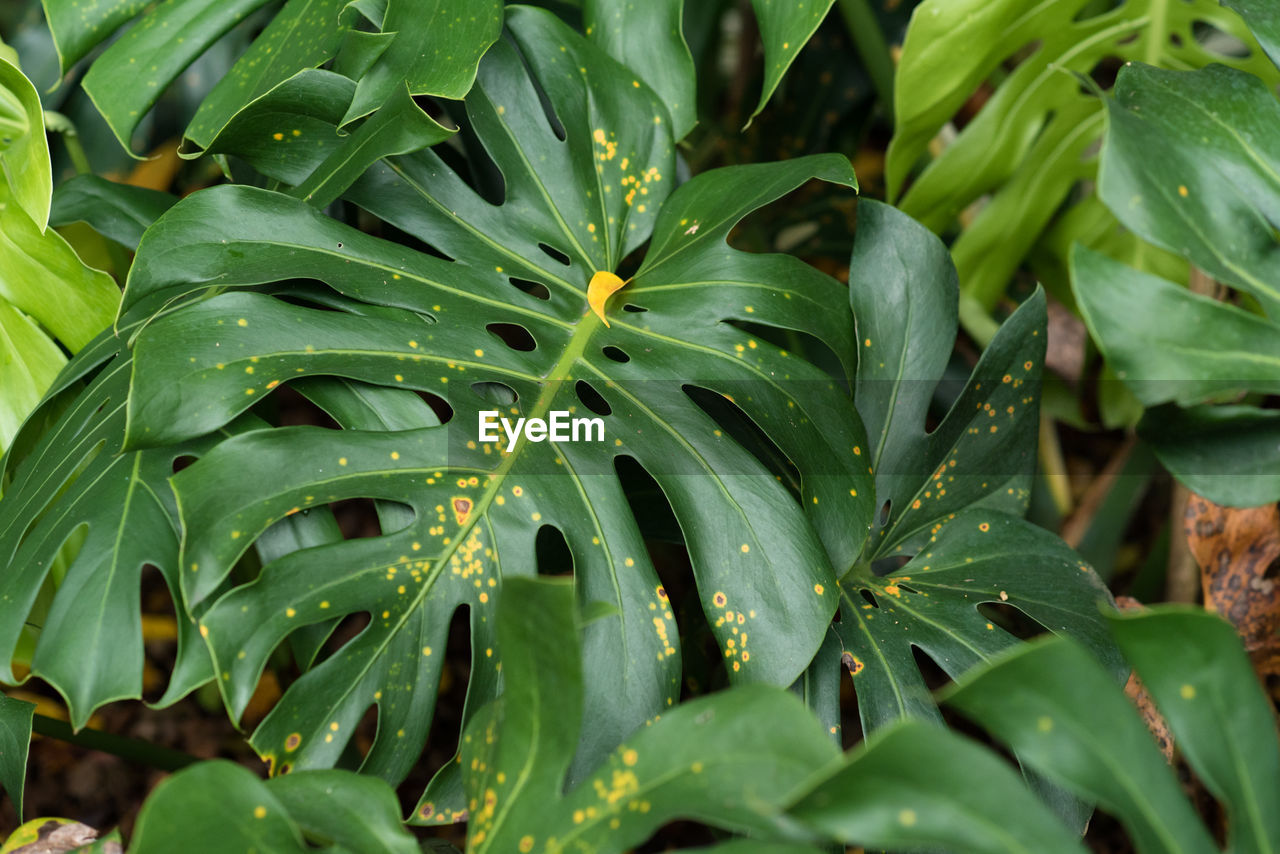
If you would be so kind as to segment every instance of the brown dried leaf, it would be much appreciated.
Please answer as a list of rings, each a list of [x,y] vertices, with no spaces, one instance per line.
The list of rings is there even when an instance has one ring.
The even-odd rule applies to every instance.
[[[1277,651],[1276,635],[1280,625],[1280,588],[1267,572],[1280,556],[1280,515],[1275,504],[1246,509],[1222,507],[1194,493],[1186,505],[1184,528],[1191,551],[1200,565],[1205,607],[1229,620],[1237,630],[1250,653],[1271,650],[1265,669],[1270,670],[1280,667],[1273,658]]]
[[[1136,673],[1131,672],[1125,687],[1125,693],[1136,707],[1168,763],[1173,763],[1174,741],[1172,733],[1166,721],[1156,707]],[[1131,597],[1121,596],[1116,598],[1117,607],[1122,611],[1139,611],[1144,607],[1139,601]]]

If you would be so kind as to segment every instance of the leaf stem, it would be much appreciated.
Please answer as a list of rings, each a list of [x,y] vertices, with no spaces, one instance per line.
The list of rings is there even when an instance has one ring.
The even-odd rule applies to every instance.
[[[75,732],[68,722],[35,713],[32,728],[35,733],[79,746],[108,753],[128,761],[140,763],[164,771],[175,771],[197,762],[197,758],[186,753],[159,746],[143,740],[126,737],[88,728]]]
[[[891,119],[894,111],[894,82],[895,66],[887,41],[868,0],[839,0],[839,5],[848,31],[861,57],[886,113]]]

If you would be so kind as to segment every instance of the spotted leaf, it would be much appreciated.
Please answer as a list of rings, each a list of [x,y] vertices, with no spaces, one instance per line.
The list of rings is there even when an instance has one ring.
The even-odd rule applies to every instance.
[[[129,448],[161,448],[214,432],[285,384],[296,383],[346,429],[288,428],[252,432],[220,444],[173,480],[180,509],[184,600],[200,619],[228,707],[239,717],[272,650],[298,631],[358,612],[370,615],[368,628],[293,684],[251,740],[280,770],[335,763],[364,712],[376,706],[380,726],[363,769],[398,782],[416,761],[426,738],[451,617],[464,608],[471,622],[472,670],[468,716],[497,690],[502,661],[494,651],[491,613],[506,577],[535,574],[538,536],[558,532],[568,546],[583,602],[602,606],[587,628],[587,716],[574,773],[590,768],[629,732],[676,702],[680,656],[674,614],[650,561],[617,467],[639,465],[657,484],[685,535],[699,597],[734,682],[792,683],[814,657],[837,603],[834,567],[852,565],[867,535],[871,484],[858,415],[835,377],[785,348],[780,330],[804,330],[846,356],[853,352],[845,288],[792,257],[743,253],[727,245],[728,233],[744,216],[814,178],[853,186],[850,163],[834,155],[708,172],[675,189],[670,121],[654,93],[626,69],[542,10],[508,9],[511,37],[489,51],[466,103],[468,144],[490,156],[502,174],[502,204],[481,196],[431,150],[385,160],[356,181],[345,197],[433,250],[429,253],[359,232],[284,194],[228,186],[195,194],[172,208],[142,241],[126,294],[125,316],[138,319],[215,286],[223,291],[152,319],[137,337],[128,424]],[[224,591],[233,567],[265,531],[306,510],[356,496],[404,505],[394,524],[384,517],[380,537],[310,547],[271,561],[255,579]],[[591,441],[481,440],[480,418],[547,418],[557,410],[601,425]],[[341,412],[324,394],[335,377],[421,406],[420,420],[377,423],[349,399]],[[625,289],[601,307],[609,326],[589,308],[589,282],[649,243]],[[737,437],[745,429],[761,431],[801,474],[794,495]],[[462,811],[452,763],[425,795],[442,817]],[[447,415],[439,426],[420,395]]]
[[[566,792],[565,775],[573,754],[584,694],[582,664],[574,629],[572,589],[567,585],[543,580],[511,579],[497,614],[499,648],[508,666],[502,696],[479,713],[465,732],[462,759],[469,809],[468,852],[623,852],[642,842],[666,822],[685,816],[734,831],[773,830],[781,807],[813,773],[837,759],[839,752],[799,700],[783,689],[760,685],[739,688],[683,704],[634,734]]]
[[[841,643],[843,663],[853,678],[863,728],[870,731],[903,716],[940,717],[913,656],[919,650],[954,677],[1018,643],[1007,620],[979,609],[985,604],[1012,606],[1050,630],[1080,637],[1105,656],[1112,647],[1097,606],[1110,597],[1094,572],[1056,537],[1021,519],[1034,460],[1046,321],[1044,296],[1038,291],[1005,322],[961,389],[938,386],[951,353],[957,321],[957,277],[945,246],[921,225],[889,206],[865,200],[859,202],[858,227],[851,265],[850,297],[857,325],[856,404],[869,430],[867,463],[875,468],[876,517],[870,540],[855,568],[840,579],[841,619],[834,627]],[[955,399],[933,430],[926,430],[926,419],[937,393]]]

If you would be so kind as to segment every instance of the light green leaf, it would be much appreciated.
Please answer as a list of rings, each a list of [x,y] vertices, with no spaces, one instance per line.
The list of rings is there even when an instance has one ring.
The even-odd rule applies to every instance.
[[[0,399],[0,454],[9,447],[27,415],[36,407],[66,361],[66,357],[58,346],[38,326],[32,319],[4,301],[0,299],[0,388],[4,388],[4,395]]]
[[[0,164],[2,175],[14,200],[41,232],[45,230],[48,218],[52,180],[48,146],[44,128],[43,109],[36,89],[17,67],[0,57]]]

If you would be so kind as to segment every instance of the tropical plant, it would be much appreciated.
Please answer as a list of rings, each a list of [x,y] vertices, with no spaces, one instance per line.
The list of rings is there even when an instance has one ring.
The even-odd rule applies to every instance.
[[[1123,63],[1138,62],[1175,69],[1193,69],[1215,62],[1261,75],[1273,85],[1280,79],[1239,17],[1213,0],[1055,0],[1034,4],[1019,0],[926,0],[916,9],[905,41],[895,83],[895,132],[886,160],[889,198],[935,231],[948,231],[959,218],[961,230],[952,248],[961,279],[961,323],[983,343],[995,331],[990,315],[1022,263],[1029,261],[1037,278],[1061,301],[1072,304],[1067,267],[1071,247],[1078,243],[1151,273],[1184,282],[1188,271],[1177,253],[1154,248],[1140,235],[1116,229],[1114,216],[1092,191],[1105,111],[1099,99],[1070,72],[1106,85]],[[951,124],[969,103],[979,108],[968,122]],[[914,180],[907,179],[925,158],[928,163]]]
[[[1088,652],[1067,638],[1044,639],[1011,652],[994,665],[976,669],[943,693],[944,703],[980,725],[1028,764],[1118,819],[1138,852],[1218,852],[1213,833],[1197,816],[1147,728],[1119,686]],[[791,816],[826,836],[902,850],[943,846],[977,852],[1084,851],[1048,813],[1023,806],[1008,766],[994,754],[951,733],[903,724],[851,756],[847,767],[819,782],[789,810]],[[1167,607],[1154,612],[1108,617],[1114,638],[1162,714],[1184,759],[1226,809],[1227,851],[1270,852],[1280,846],[1280,817],[1269,806],[1280,792],[1280,752],[1272,710],[1232,627],[1217,617],[1191,608]],[[876,792],[890,791],[894,805],[875,802]],[[920,740],[909,736],[911,726],[920,732]]]
[[[43,110],[36,89],[17,66],[15,56],[0,56],[0,330],[0,442],[0,454],[10,445],[24,418],[36,406],[67,360],[58,340],[74,354],[111,322],[120,298],[118,289],[109,276],[84,264],[69,243],[49,226],[52,178]],[[7,485],[0,477],[0,492]]]
[[[1280,421],[1275,410],[1260,406],[1260,396],[1280,392],[1280,274],[1275,263],[1280,127],[1280,108],[1268,82],[1233,68],[1217,66],[1193,72],[1173,72],[1135,64],[1121,71],[1114,99],[1107,102],[1108,128],[1102,156],[1100,195],[1117,217],[1139,237],[1185,257],[1191,264],[1238,295],[1225,303],[1162,278],[1140,272],[1081,246],[1072,255],[1073,283],[1083,317],[1111,367],[1150,410],[1139,429],[1169,470],[1192,489],[1223,505],[1252,506],[1280,500]],[[1280,57],[1275,36],[1280,17],[1269,7],[1237,3],[1274,59]]]

